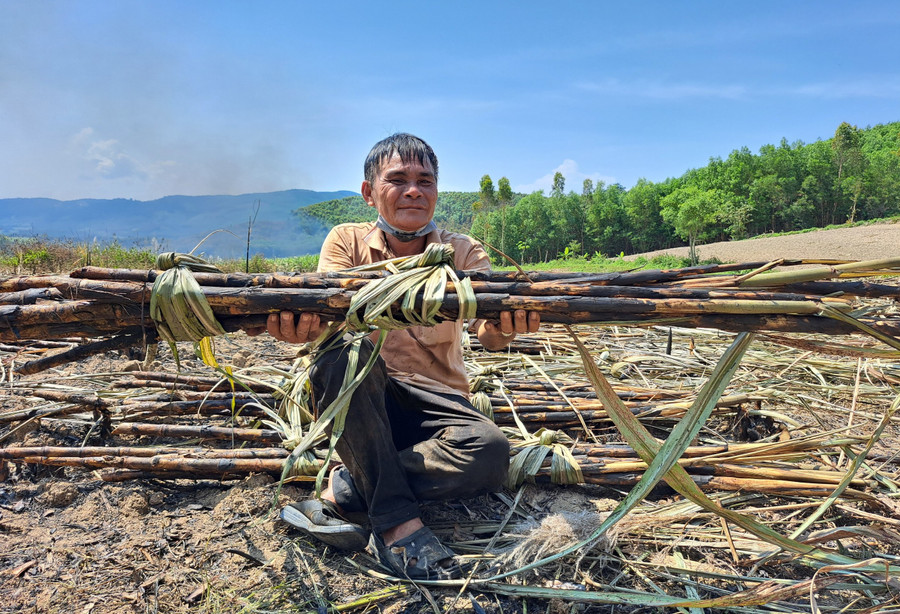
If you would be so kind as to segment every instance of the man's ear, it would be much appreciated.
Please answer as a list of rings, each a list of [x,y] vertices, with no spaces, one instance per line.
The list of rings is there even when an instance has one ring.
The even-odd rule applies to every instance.
[[[367,180],[363,180],[361,187],[361,194],[365,201],[369,206],[374,207],[375,203],[374,199],[372,196],[372,186]]]

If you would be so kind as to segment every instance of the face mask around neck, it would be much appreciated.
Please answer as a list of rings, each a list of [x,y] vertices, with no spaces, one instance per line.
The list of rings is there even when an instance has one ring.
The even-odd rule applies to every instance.
[[[423,227],[416,231],[405,231],[397,229],[387,223],[380,214],[376,222],[376,226],[385,232],[393,236],[402,242],[409,242],[428,234],[437,228],[435,222],[431,221]]]

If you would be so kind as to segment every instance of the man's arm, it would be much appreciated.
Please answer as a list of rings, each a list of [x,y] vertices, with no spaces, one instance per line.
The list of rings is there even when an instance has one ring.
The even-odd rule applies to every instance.
[[[519,333],[533,333],[538,331],[540,326],[540,316],[539,312],[521,310],[502,312],[498,321],[479,319],[474,321],[471,328],[475,333],[483,347],[490,351],[497,351],[507,347]],[[490,271],[490,260],[480,244],[475,243],[475,247],[468,255],[462,269],[471,270]]]

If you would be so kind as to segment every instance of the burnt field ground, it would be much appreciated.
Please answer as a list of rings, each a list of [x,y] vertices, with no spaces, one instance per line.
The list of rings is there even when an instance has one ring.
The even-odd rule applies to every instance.
[[[889,611],[896,606],[896,578],[883,570],[900,555],[897,471],[898,424],[885,418],[898,392],[900,362],[889,347],[865,336],[824,339],[811,336],[759,335],[752,343],[711,417],[692,443],[696,459],[683,464],[716,504],[746,515],[780,534],[853,561],[879,560],[881,575],[817,567],[659,485],[603,538],[571,554],[488,585],[414,586],[389,579],[366,553],[339,553],[303,538],[276,519],[278,506],[310,496],[310,478],[294,479],[278,491],[277,472],[236,470],[214,479],[198,467],[205,450],[278,449],[278,443],[211,438],[208,434],[111,432],[124,423],[255,428],[265,416],[227,385],[208,385],[218,377],[182,343],[180,376],[164,343],[154,359],[114,351],[31,376],[14,376],[14,365],[58,350],[45,344],[1,348],[0,445],[4,449],[104,446],[108,457],[125,458],[122,448],[177,447],[180,466],[162,479],[157,467],[59,466],[21,460],[0,461],[0,612],[483,612],[658,612],[653,595],[692,599],[746,596],[740,605],[713,605],[705,611],[788,612]],[[551,325],[535,335],[517,340],[511,352],[487,353],[474,345],[465,350],[470,370],[504,386],[486,390],[497,421],[521,441],[510,404],[528,433],[549,429],[570,435],[555,441],[574,449],[589,484],[563,486],[550,483],[549,467],[523,486],[471,500],[424,504],[423,517],[449,545],[478,563],[476,579],[519,568],[585,540],[630,490],[641,470],[637,459],[597,455],[590,451],[623,441],[595,399],[569,334]],[[707,330],[578,326],[575,331],[617,393],[653,435],[665,440],[735,336]],[[778,237],[784,244],[755,253],[750,241],[731,259],[700,246],[701,257],[748,261],[784,257],[874,259],[896,254],[898,226],[848,228],[864,235],[816,233]],[[217,357],[265,403],[294,360],[296,348],[239,333],[217,340]],[[869,447],[868,460],[837,500],[823,506],[860,452]],[[789,252],[801,240],[804,253]]]

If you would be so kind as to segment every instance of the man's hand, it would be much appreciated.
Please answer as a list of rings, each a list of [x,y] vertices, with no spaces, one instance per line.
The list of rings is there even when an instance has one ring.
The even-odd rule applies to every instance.
[[[480,325],[476,330],[478,338],[484,348],[490,351],[500,350],[505,347],[520,333],[529,333],[538,332],[540,325],[540,313],[533,311],[517,310],[513,312],[501,312],[499,321],[482,320]]]
[[[272,336],[281,341],[297,344],[307,343],[315,340],[325,329],[327,325],[318,314],[310,313],[304,313],[296,314],[290,311],[282,311],[278,313],[268,315],[266,329],[258,328],[246,330],[248,335],[253,336],[260,334],[265,330]]]

